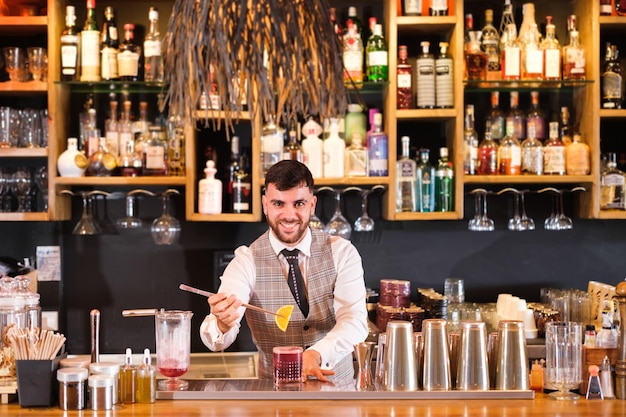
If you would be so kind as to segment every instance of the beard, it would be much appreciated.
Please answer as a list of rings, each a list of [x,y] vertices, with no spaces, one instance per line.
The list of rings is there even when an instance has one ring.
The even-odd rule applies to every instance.
[[[302,219],[298,219],[289,221],[283,220],[268,220],[269,225],[275,236],[282,242],[286,244],[295,244],[301,241],[305,235],[310,221]]]

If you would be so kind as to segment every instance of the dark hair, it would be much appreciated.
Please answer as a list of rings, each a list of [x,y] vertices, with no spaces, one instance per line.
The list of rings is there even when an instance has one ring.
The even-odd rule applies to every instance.
[[[300,162],[293,160],[283,160],[278,162],[269,168],[265,176],[265,186],[266,190],[269,184],[274,184],[279,191],[285,191],[296,187],[305,186],[309,188],[312,193],[314,190],[314,181],[312,175],[307,166]]]

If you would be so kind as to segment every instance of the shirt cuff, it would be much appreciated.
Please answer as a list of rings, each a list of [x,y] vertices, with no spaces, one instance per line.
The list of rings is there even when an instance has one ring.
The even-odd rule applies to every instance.
[[[217,318],[211,314],[206,316],[200,328],[200,332],[201,338],[207,347],[212,350],[219,350],[219,346],[223,344],[224,340],[224,334],[219,328],[217,324]]]

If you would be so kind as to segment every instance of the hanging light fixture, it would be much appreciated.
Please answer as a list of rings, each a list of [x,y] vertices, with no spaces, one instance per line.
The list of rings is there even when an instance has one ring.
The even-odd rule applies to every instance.
[[[326,0],[177,0],[173,7],[166,39],[165,71],[169,89],[168,99],[170,108],[189,119],[197,108],[202,95],[211,93],[217,96],[227,127],[232,127],[232,122],[238,118],[247,105],[254,118],[260,112],[264,119],[269,115],[277,115],[286,112],[292,116],[296,114],[316,114],[323,118],[345,114],[347,99],[344,83],[341,44],[329,18],[329,7]],[[207,117],[217,119],[209,110]]]

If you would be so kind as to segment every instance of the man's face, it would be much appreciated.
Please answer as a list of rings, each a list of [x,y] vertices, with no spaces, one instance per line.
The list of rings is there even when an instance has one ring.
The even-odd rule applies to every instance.
[[[284,191],[279,191],[274,184],[269,184],[262,198],[263,209],[270,227],[277,238],[282,242],[291,246],[294,246],[300,242],[305,235],[311,215],[315,210],[316,198],[307,186],[300,186]]]

